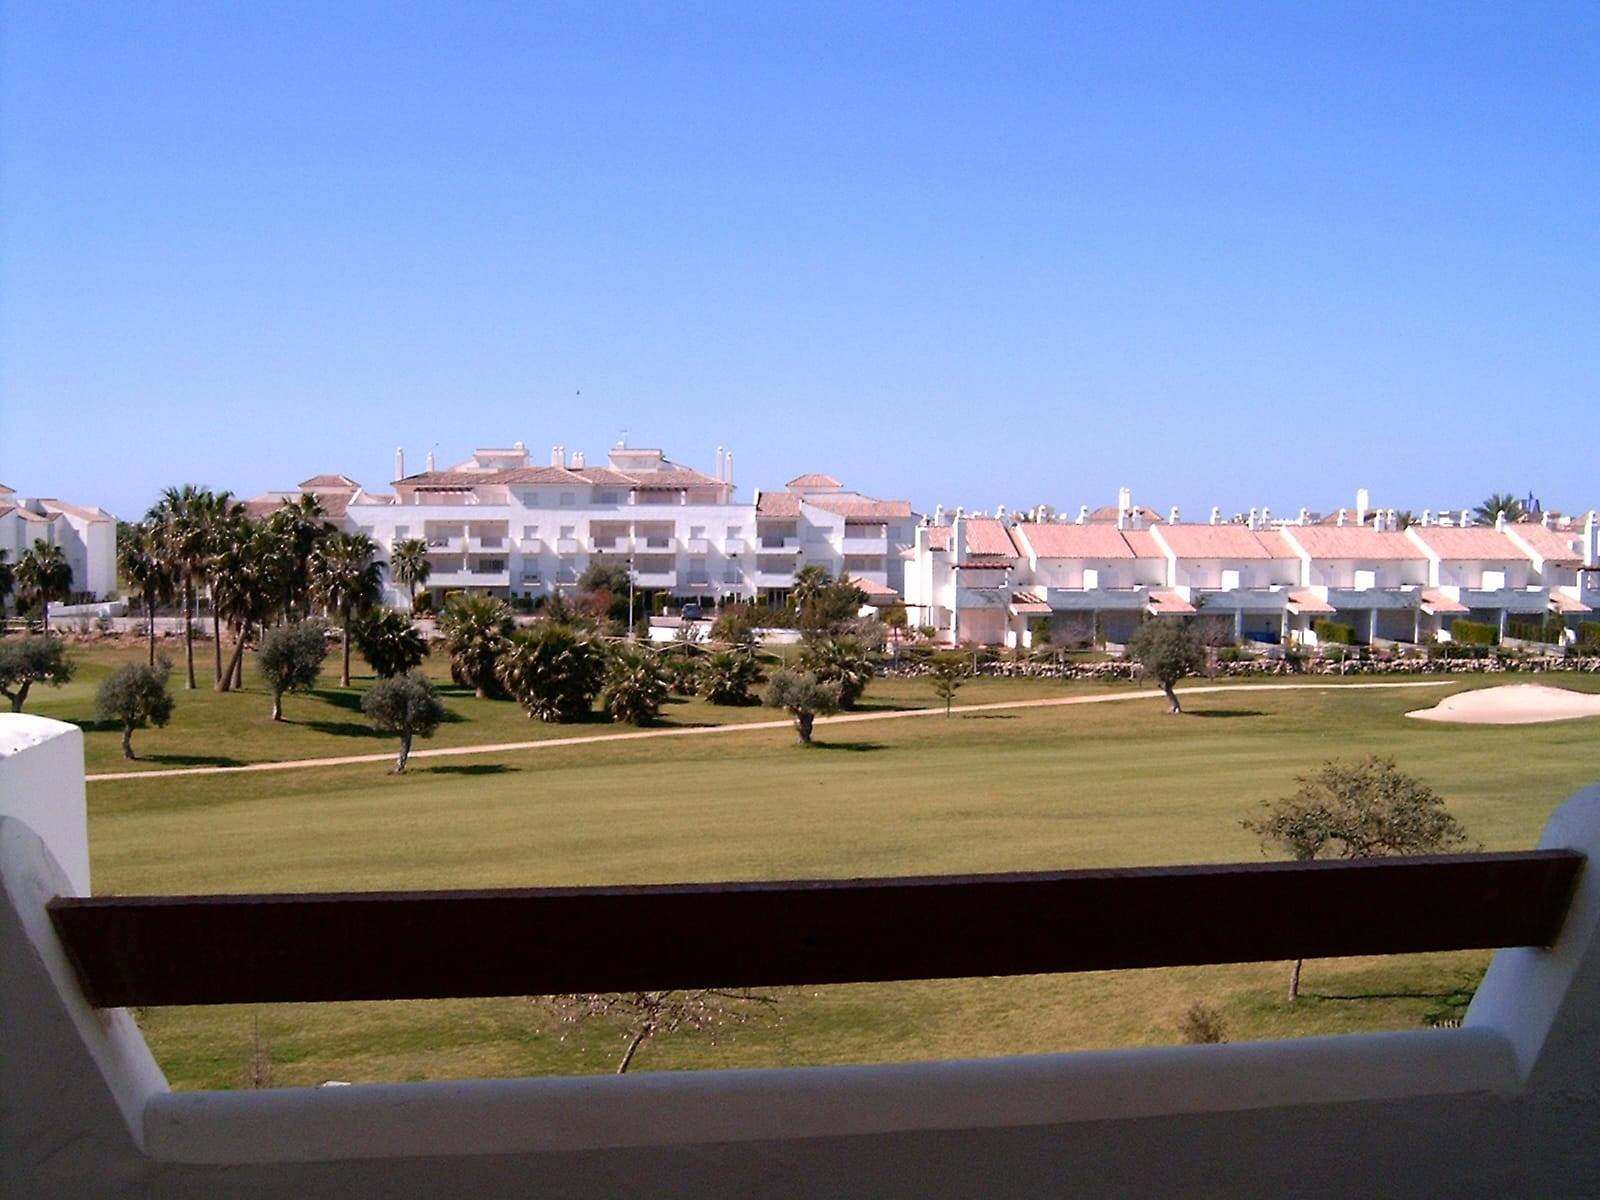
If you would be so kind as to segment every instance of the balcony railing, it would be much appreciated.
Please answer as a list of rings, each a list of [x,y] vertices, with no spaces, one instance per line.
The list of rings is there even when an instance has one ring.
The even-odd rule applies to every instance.
[[[673,989],[704,986],[766,987],[1091,971],[1552,944],[1585,856],[1569,849],[1451,856],[854,880],[418,892],[57,898],[48,909],[89,1001],[96,1007],[439,998]]]
[[[761,536],[757,542],[757,547],[760,552],[775,552],[798,553],[801,549],[801,544],[799,538],[787,537],[773,537]]]
[[[711,546],[709,539],[702,537],[692,537],[684,540],[684,549],[691,554],[705,554],[709,553]]]
[[[560,538],[555,542],[557,554],[564,556],[571,556],[578,554],[581,543],[575,538]]]
[[[747,548],[747,543],[745,539],[741,538],[730,537],[725,539],[723,547],[724,553],[730,556],[744,553]]]
[[[508,539],[503,535],[490,535],[488,536],[474,536],[468,539],[468,552],[503,552],[507,549]]]
[[[518,540],[517,545],[519,552],[523,554],[539,554],[543,547],[543,541],[535,536],[534,538],[523,538]]]

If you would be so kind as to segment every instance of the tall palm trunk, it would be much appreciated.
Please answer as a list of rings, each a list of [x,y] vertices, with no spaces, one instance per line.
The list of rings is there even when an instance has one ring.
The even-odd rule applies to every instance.
[[[145,597],[147,616],[148,663],[153,669],[155,665],[156,653],[156,631],[155,627],[156,613],[155,598],[153,592],[146,590]]]
[[[195,672],[193,638],[193,622],[195,614],[195,594],[192,582],[186,579],[184,586],[184,623],[186,670],[186,688],[193,691],[197,686]]]
[[[214,647],[214,683],[221,684],[223,679],[223,665],[221,635],[221,622],[216,600],[215,589],[213,584],[210,597]]]
[[[246,641],[245,631],[242,626],[235,630],[235,643],[225,670],[220,670],[214,688],[217,692],[227,692],[236,686],[242,686],[242,659]]]
[[[349,687],[351,682],[350,672],[351,656],[351,608],[345,607],[342,614],[343,622],[343,642],[341,687]]]

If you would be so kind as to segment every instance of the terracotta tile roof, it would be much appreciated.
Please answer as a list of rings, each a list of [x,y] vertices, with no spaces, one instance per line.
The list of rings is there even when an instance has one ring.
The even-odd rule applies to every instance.
[[[1593,612],[1592,607],[1575,598],[1560,592],[1551,592],[1551,607],[1557,612],[1567,614],[1579,614]]]
[[[898,600],[899,594],[895,589],[885,584],[858,577],[850,577],[846,576],[844,581],[851,584],[859,589],[867,595],[870,601],[889,599]]]
[[[0,504],[0,518],[16,510],[16,505],[4,504]]]
[[[840,481],[829,475],[821,473],[809,473],[800,475],[789,481],[786,486],[791,489],[798,488],[839,488],[843,486]]]
[[[1154,590],[1149,594],[1148,605],[1150,611],[1159,615],[1172,614],[1192,614],[1198,610],[1177,592],[1168,590]]]
[[[365,505],[393,505],[397,503],[397,497],[391,493],[375,493],[362,491],[357,497],[353,498],[353,502],[358,506]]]
[[[1037,594],[1029,592],[1018,592],[1013,594],[1010,606],[1010,611],[1019,615],[1048,614],[1052,612],[1051,606]]]
[[[1455,614],[1466,613],[1470,611],[1469,607],[1435,590],[1423,590],[1420,597],[1420,603],[1424,612],[1432,614]]]
[[[1541,560],[1552,565],[1571,566],[1580,564],[1582,560],[1582,530],[1574,528],[1564,530],[1545,528],[1541,523],[1512,525],[1508,531],[1513,542],[1525,545],[1532,554]]]
[[[1089,512],[1086,521],[1098,524],[1105,523],[1116,524],[1120,510],[1116,505],[1098,506]],[[1163,516],[1151,507],[1137,505],[1127,511],[1136,515],[1146,524],[1160,523],[1164,520]]]
[[[292,497],[288,494],[269,494],[244,500],[242,504],[247,516],[256,520],[262,520],[274,514]]]
[[[883,501],[862,497],[806,496],[804,502],[846,518],[874,519],[881,520],[910,518],[912,514],[909,502],[904,500]]]
[[[1016,535],[1021,545],[1032,550],[1034,556],[1042,558],[1091,559],[1125,559],[1134,557],[1134,552],[1120,530],[1107,525],[1043,523],[1039,524],[1022,524],[1016,527]]]
[[[631,477],[636,487],[643,489],[679,488],[703,486],[723,486],[721,481],[699,471],[684,467],[672,467],[664,470],[633,473]]]
[[[1331,614],[1336,611],[1335,607],[1308,590],[1291,590],[1286,599],[1291,612],[1300,613]]]
[[[759,516],[790,517],[799,517],[801,509],[801,498],[797,495],[775,492],[759,492],[757,498],[756,511]]]
[[[475,479],[479,481],[507,484],[568,484],[588,482],[582,475],[562,467],[544,465],[513,468],[502,471],[488,472],[476,477],[471,473],[452,472],[444,474],[463,477],[470,483]]]
[[[297,485],[302,492],[318,492],[324,490],[356,490],[360,486],[357,482],[345,475],[328,473],[315,475]]]
[[[1442,560],[1522,560],[1527,558],[1526,552],[1517,547],[1504,532],[1488,527],[1464,527],[1412,526],[1406,533],[1419,539]]]
[[[1342,560],[1418,560],[1426,557],[1420,548],[1402,532],[1380,531],[1363,526],[1296,525],[1283,529],[1283,535],[1299,546],[1312,558]]]
[[[635,476],[608,467],[588,468],[576,468],[572,473],[593,484],[606,485],[626,485],[631,486],[635,481]]]
[[[1276,533],[1260,535],[1243,525],[1178,524],[1162,526],[1152,532],[1158,544],[1165,544],[1177,557],[1197,559],[1250,559],[1254,560],[1298,557]]]
[[[1154,559],[1165,559],[1167,556],[1164,550],[1158,545],[1153,536],[1148,530],[1124,530],[1120,533],[1135,558]]]
[[[997,557],[1009,560],[1017,557],[1018,551],[1010,532],[1002,521],[992,518],[971,518],[963,521],[966,553],[976,557]]]

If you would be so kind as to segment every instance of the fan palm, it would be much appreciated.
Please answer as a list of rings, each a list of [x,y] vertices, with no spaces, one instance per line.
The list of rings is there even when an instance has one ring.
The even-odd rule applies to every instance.
[[[350,685],[351,627],[353,616],[365,612],[379,601],[381,593],[382,565],[373,558],[377,548],[372,539],[363,534],[353,534],[334,531],[327,535],[313,552],[310,562],[314,593],[330,614],[338,613],[343,633],[341,687]]]
[[[146,518],[154,524],[159,557],[175,583],[181,597],[184,619],[186,687],[191,690],[197,687],[194,666],[193,629],[198,581],[203,577],[208,551],[206,517],[209,507],[208,492],[192,484],[165,488],[159,500],[149,511]]]
[[[1495,524],[1502,515],[1508,523],[1519,519],[1524,513],[1523,503],[1511,494],[1493,493],[1474,508],[1474,517],[1480,522],[1486,524]]]
[[[285,620],[291,619],[297,605],[303,615],[309,615],[312,590],[310,564],[313,553],[320,542],[333,530],[320,500],[308,492],[293,500],[287,501],[269,520],[279,543],[283,561],[282,578],[282,602]]]
[[[233,500],[231,492],[225,490],[220,492],[203,492],[198,514],[203,530],[205,553],[201,568],[211,605],[214,655],[214,683],[221,685],[223,678],[222,644],[221,640],[222,618],[218,603],[219,575],[217,564],[218,555],[231,539],[233,525],[246,519],[243,505]]]
[[[44,632],[48,633],[48,605],[53,600],[64,600],[71,594],[72,570],[61,548],[50,544],[41,539],[36,539],[31,548],[24,553],[15,570],[16,583],[24,594],[40,607]]]
[[[168,565],[161,555],[159,543],[159,527],[149,520],[143,523],[124,525],[118,529],[118,567],[121,578],[140,592],[147,614],[148,663],[153,668],[156,660],[156,641],[155,618],[158,605],[173,598],[174,582]]]
[[[8,552],[4,549],[0,549],[0,615],[3,615],[7,599],[13,592],[15,585],[14,567],[8,560]]]
[[[390,570],[395,581],[408,587],[414,606],[417,589],[425,584],[431,572],[431,564],[427,557],[427,544],[422,538],[407,538],[395,543],[391,549]]]
[[[251,639],[254,626],[265,621],[272,610],[281,585],[278,578],[282,561],[277,552],[276,538],[266,526],[240,518],[217,530],[210,565],[213,608],[221,621],[225,621],[235,637],[232,656],[214,684],[216,691],[227,691],[242,684],[244,650]]]
[[[486,698],[497,683],[495,672],[498,659],[505,649],[514,628],[511,612],[505,603],[491,596],[474,594],[458,594],[451,599],[441,618],[439,627],[451,660],[452,676],[461,684],[474,687],[478,698]]]

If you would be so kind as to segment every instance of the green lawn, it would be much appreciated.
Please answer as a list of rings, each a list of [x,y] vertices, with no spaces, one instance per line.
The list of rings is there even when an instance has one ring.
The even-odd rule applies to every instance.
[[[1156,701],[884,721],[819,729],[820,748],[801,749],[786,732],[567,747],[419,763],[403,778],[374,765],[90,784],[94,890],[103,893],[448,887],[899,874],[1253,859],[1260,853],[1238,823],[1259,800],[1284,793],[1295,774],[1332,755],[1384,752],[1431,781],[1486,848],[1529,846],[1560,799],[1600,775],[1600,720],[1527,727],[1452,727],[1403,719],[1453,688],[1360,691],[1332,682],[1317,691],[1254,691],[1193,697],[1190,716],[1169,719]],[[1308,963],[1303,1001],[1283,1002],[1284,964],[784,990],[773,1013],[721,1036],[685,1035],[642,1050],[635,1069],[915,1059],[1175,1041],[1177,1016],[1197,998],[1219,1006],[1235,1039],[1411,1025],[1458,1008],[1486,956],[1462,954]],[[537,1001],[480,1001],[150,1010],[140,1015],[155,1052],[177,1087],[244,1086],[258,1022],[277,1084],[611,1070],[621,1047],[615,1028],[566,1029]],[[270,727],[261,695],[222,696],[182,693],[175,727],[143,735],[148,753],[250,759],[345,753],[383,745],[338,728]],[[449,698],[463,718],[439,735],[458,744],[573,732],[527,721],[510,705]],[[960,702],[1089,693],[1087,686],[994,680],[964,688]],[[295,720],[349,725],[359,720],[339,688],[289,702]],[[91,679],[112,655],[97,648],[80,684],[29,710],[82,718]],[[925,682],[877,683],[871,701],[933,704]],[[758,718],[763,712],[684,705],[672,717],[688,722]],[[116,765],[111,733],[90,732],[91,762]],[[1600,691],[1600,679],[1561,676],[1559,684]]]

